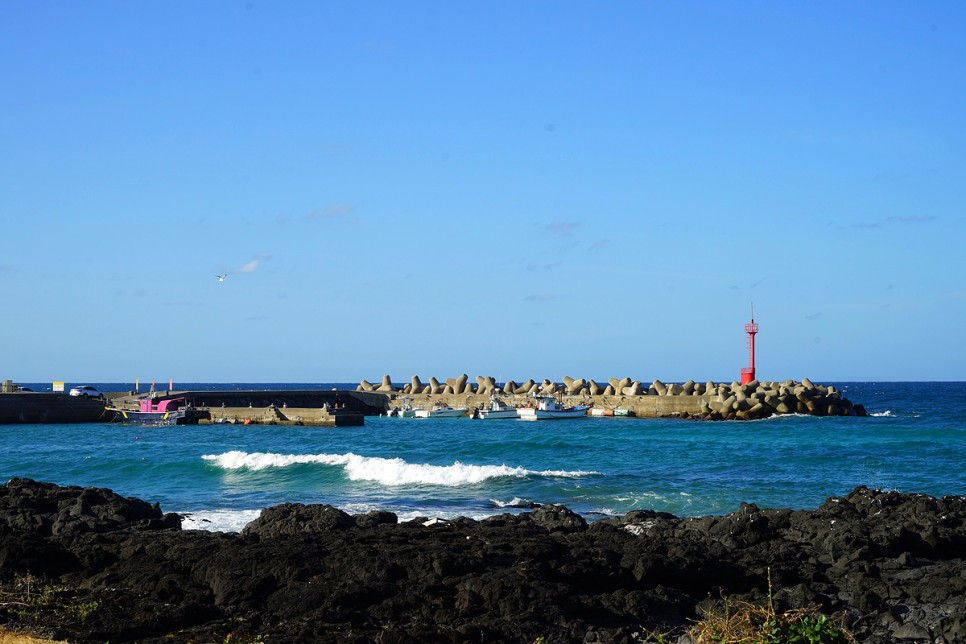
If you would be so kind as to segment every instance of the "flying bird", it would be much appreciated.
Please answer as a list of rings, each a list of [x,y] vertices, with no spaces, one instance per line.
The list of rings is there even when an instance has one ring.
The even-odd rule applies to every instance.
[[[216,279],[217,278],[219,282],[224,282],[227,276],[227,272],[226,274],[218,275],[216,275]]]

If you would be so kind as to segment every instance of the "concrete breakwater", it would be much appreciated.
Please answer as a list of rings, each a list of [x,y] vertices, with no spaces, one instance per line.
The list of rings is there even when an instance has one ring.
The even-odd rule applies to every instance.
[[[492,377],[478,376],[473,384],[465,373],[455,378],[448,378],[441,382],[434,377],[424,384],[415,374],[409,383],[398,387],[387,374],[378,386],[364,380],[357,386],[357,392],[385,393],[392,408],[401,396],[411,397],[413,404],[432,404],[436,402],[472,408],[485,405],[492,395],[505,397],[511,404],[520,405],[533,396],[554,396],[562,399],[565,404],[588,404],[605,409],[625,409],[635,416],[652,418],[669,417],[720,420],[745,420],[758,419],[780,414],[804,414],[820,416],[867,416],[863,405],[855,405],[834,387],[815,384],[805,377],[800,381],[732,383],[697,382],[693,381],[666,384],[656,379],[647,385],[638,380],[610,378],[606,385],[589,379],[565,377],[561,382],[528,380],[519,384],[513,381],[500,384]]]
[[[0,393],[0,424],[43,423],[82,423],[104,421],[106,417],[103,400],[59,393],[15,392],[17,393]]]
[[[183,398],[206,417],[201,423],[262,424],[330,426],[362,425],[364,415],[378,415],[386,410],[386,397],[378,394],[329,390],[230,390],[166,391],[155,392],[151,399],[158,401]],[[136,409],[140,399],[145,395],[132,392],[109,394],[112,404],[120,408]]]

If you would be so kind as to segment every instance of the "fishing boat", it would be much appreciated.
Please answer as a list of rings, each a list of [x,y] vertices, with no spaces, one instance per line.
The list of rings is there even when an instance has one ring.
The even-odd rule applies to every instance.
[[[617,407],[616,408],[592,407],[589,412],[589,415],[595,417],[626,417],[634,415],[631,409]]]
[[[590,406],[584,405],[579,405],[568,407],[564,407],[561,402],[551,396],[536,396],[527,406],[518,408],[518,414],[521,420],[553,420],[579,418],[585,417]]]
[[[409,418],[413,418],[416,411],[422,409],[421,407],[414,408],[412,404],[412,398],[407,397],[402,399],[402,403],[401,406],[394,407],[388,410],[386,415],[390,417]]]
[[[436,404],[430,409],[418,408],[414,410],[413,418],[451,418],[460,417],[466,415],[468,408],[455,408],[449,405],[441,404]]]
[[[157,425],[161,426],[197,424],[203,415],[199,412],[183,397],[158,400],[149,396],[139,400],[139,406],[138,410],[115,407],[107,407],[106,411],[115,413],[112,422],[117,422],[144,425]]]
[[[497,396],[491,396],[489,406],[474,410],[474,418],[495,420],[496,419],[519,419],[518,408],[508,405]]]

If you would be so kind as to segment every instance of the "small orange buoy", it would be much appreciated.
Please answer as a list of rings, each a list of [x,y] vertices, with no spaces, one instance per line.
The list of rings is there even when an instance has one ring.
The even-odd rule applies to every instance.
[[[247,419],[244,421],[244,425],[250,425],[252,421],[250,420],[252,419]]]

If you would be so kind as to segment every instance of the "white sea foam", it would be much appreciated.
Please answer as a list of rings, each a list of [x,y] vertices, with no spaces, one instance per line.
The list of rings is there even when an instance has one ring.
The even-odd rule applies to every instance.
[[[364,457],[352,453],[342,454],[295,454],[249,453],[238,451],[232,451],[216,455],[203,455],[203,459],[227,470],[246,470],[256,471],[272,468],[282,468],[300,464],[318,464],[342,467],[350,481],[372,481],[388,486],[412,485],[417,484],[451,486],[480,483],[492,478],[536,476],[570,478],[599,474],[592,471],[532,470],[504,465],[475,465],[458,462],[445,466],[409,463],[399,458]]]
[[[894,417],[894,414],[889,410],[887,410],[883,412],[873,412],[869,414],[870,416],[875,417]]]
[[[516,508],[526,506],[532,502],[517,497],[515,497],[509,501],[503,501],[496,499],[490,499],[490,502],[497,508]]]
[[[246,525],[259,517],[261,510],[238,510],[219,509],[215,510],[190,511],[177,512],[182,516],[182,530],[202,530],[212,532],[240,532]],[[478,521],[494,515],[494,512],[468,512],[464,509],[449,510],[413,508],[404,510],[392,510],[397,516],[397,522],[405,522],[420,517],[429,517],[453,520],[463,516]],[[349,504],[338,508],[352,515],[364,514],[371,510],[384,509],[371,504]]]
[[[780,414],[774,414],[762,418],[740,421],[741,423],[750,422],[781,422],[793,418],[811,418],[811,414],[805,414],[794,412],[796,413]]]
[[[259,516],[261,510],[234,510],[220,509],[218,510],[180,512],[182,519],[182,529],[187,530],[203,530],[215,532],[237,532]]]
[[[354,455],[350,453],[345,455],[317,454],[287,454],[265,453],[259,452],[251,453],[235,450],[220,454],[201,456],[204,460],[212,462],[223,469],[232,470],[246,469],[252,471],[257,471],[272,468],[281,468],[299,464],[308,464],[345,465]]]

